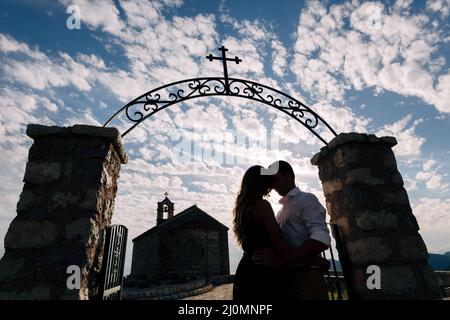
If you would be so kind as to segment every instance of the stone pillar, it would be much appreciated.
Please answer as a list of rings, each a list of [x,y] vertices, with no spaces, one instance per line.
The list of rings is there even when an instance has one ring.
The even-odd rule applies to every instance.
[[[35,140],[30,150],[24,178],[25,183],[17,207],[17,215],[11,223],[5,237],[5,253],[0,262],[0,299],[88,299],[96,295],[96,278],[101,266],[103,243],[103,230],[111,223],[119,173],[121,165],[127,162],[127,156],[123,148],[118,130],[114,128],[106,128],[82,125],[62,128],[37,125],[28,125],[26,134]],[[67,269],[70,265],[79,267],[81,272],[80,289],[68,289],[67,280],[72,273],[68,274]]]
[[[332,222],[339,226],[344,254],[349,259],[343,259],[344,267],[349,275],[349,291],[354,299],[441,299],[441,294],[437,280],[427,261],[428,255],[427,249],[418,231],[419,227],[411,209],[407,193],[403,186],[403,180],[397,168],[395,156],[391,148],[398,143],[394,137],[378,137],[372,135],[353,133],[342,133],[336,137],[325,147],[311,159],[311,163],[319,167],[319,174],[326,200],[327,210]],[[368,273],[367,268],[372,264],[380,267],[381,289],[368,289],[366,281],[372,272]]]

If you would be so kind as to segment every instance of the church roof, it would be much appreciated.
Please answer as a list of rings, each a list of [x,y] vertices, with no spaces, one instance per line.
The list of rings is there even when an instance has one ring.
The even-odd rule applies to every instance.
[[[198,218],[210,224],[222,229],[228,230],[228,227],[223,224],[199,208],[195,205],[190,207],[173,216],[173,217],[164,221],[158,225],[150,229],[133,239],[133,242],[145,237],[156,232],[159,232],[184,223],[195,218]]]

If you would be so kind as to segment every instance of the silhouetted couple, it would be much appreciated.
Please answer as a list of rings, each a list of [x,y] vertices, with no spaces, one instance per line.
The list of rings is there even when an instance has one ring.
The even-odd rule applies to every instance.
[[[234,209],[234,231],[238,241],[244,250],[244,254],[237,268],[233,290],[233,299],[242,301],[255,300],[328,300],[328,296],[324,276],[329,267],[329,262],[320,256],[321,252],[327,250],[330,244],[330,237],[325,218],[325,210],[313,194],[301,191],[295,184],[295,174],[290,164],[284,161],[277,161],[266,169],[260,166],[254,166],[248,169],[244,175]],[[283,206],[276,217],[269,202],[263,198],[274,188],[281,197],[280,202]]]

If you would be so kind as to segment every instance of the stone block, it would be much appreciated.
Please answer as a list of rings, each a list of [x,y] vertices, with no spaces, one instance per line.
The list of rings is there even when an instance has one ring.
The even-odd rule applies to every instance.
[[[398,227],[398,223],[397,218],[394,214],[385,212],[384,209],[380,211],[376,212],[365,211],[358,215],[355,219],[356,224],[360,229],[368,231],[380,229],[395,229]]]
[[[320,149],[320,153],[321,157],[325,157],[328,153],[328,149],[329,151],[328,147],[325,146]]]
[[[349,146],[343,146],[342,150],[343,150],[344,159],[345,165],[359,164],[362,163],[364,157],[363,157],[361,149],[347,145]]]
[[[77,150],[77,156],[78,158],[87,159],[101,159],[99,160],[106,159],[109,155],[110,151],[108,145],[104,144],[100,145],[92,146],[80,146]]]
[[[56,162],[43,162],[39,163],[33,162],[28,162],[26,166],[26,171],[25,173],[24,182],[29,183],[37,184],[46,183],[52,182],[58,180],[60,176],[60,163]]]
[[[336,198],[336,194],[331,194],[331,197],[329,194],[326,200],[326,209],[328,214],[331,218],[332,219],[337,219],[341,217],[346,217],[348,216],[348,212],[346,208],[342,205],[342,201],[337,200],[332,198]]]
[[[320,153],[321,152],[317,153],[311,158],[310,163],[313,165],[318,165],[318,163],[320,159]]]
[[[387,144],[391,147],[393,147],[398,144],[397,139],[395,137],[391,136],[385,136],[380,138],[383,142]]]
[[[414,298],[416,289],[418,283],[413,271],[409,267],[406,266],[402,267],[381,267],[381,289],[383,294],[388,298],[389,296],[393,297],[397,296],[403,299]]]
[[[41,286],[37,286],[30,289],[30,290],[19,292],[4,291],[0,291],[0,300],[51,300],[50,289],[49,287]]]
[[[102,127],[87,125],[73,125],[75,126],[71,127],[71,131],[73,134],[82,135],[86,135],[91,136],[108,138],[113,141],[117,139],[120,135],[118,129],[111,127]]]
[[[391,177],[389,181],[389,184],[394,185],[398,187],[403,187],[404,185],[404,183],[403,179],[400,174],[395,174],[392,176]]]
[[[345,184],[362,183],[362,184],[373,185],[377,185],[384,184],[386,180],[372,176],[371,171],[370,169],[364,168],[357,168],[359,169],[355,169],[348,171],[345,175]]]
[[[103,168],[102,172],[101,181],[102,184],[105,184],[106,189],[107,188],[111,188],[114,184],[114,180],[112,176],[110,175],[106,169],[107,168]]]
[[[427,260],[429,256],[427,250],[426,246],[419,234],[410,236],[401,238],[400,241],[400,252],[401,256],[407,259],[414,260]]]
[[[81,186],[93,186],[97,187],[100,182],[104,164],[102,161],[89,159],[90,160],[81,161],[72,163],[71,165],[69,183]]]
[[[5,238],[5,249],[26,249],[39,248],[51,245],[55,243],[57,239],[57,228],[55,223],[43,220],[39,221],[18,220],[14,219],[9,228]]]
[[[333,159],[335,167],[340,168],[341,168],[345,166],[345,163],[342,149],[338,149],[334,154]]]
[[[387,204],[394,205],[405,205],[409,206],[409,199],[406,191],[402,188],[400,191],[396,192],[387,192],[383,194],[383,202]]]
[[[368,142],[373,143],[379,142],[380,140],[377,136],[373,134],[370,134],[366,137],[368,138]]]
[[[65,289],[62,295],[61,296],[61,300],[79,300],[80,298],[80,294],[79,290],[75,289]]]
[[[442,293],[438,278],[436,274],[428,263],[425,263],[421,271],[426,286],[430,293],[428,297],[427,298],[441,299],[442,297]]]
[[[47,126],[31,124],[27,126],[27,135],[34,139],[50,136],[54,136],[59,139],[63,140],[70,136],[88,136],[102,138],[113,144],[120,160],[124,164],[128,162],[128,157],[124,149],[121,138],[120,132],[116,128],[108,127],[102,127],[86,125],[75,125],[71,127],[64,128],[64,127]]]
[[[382,167],[387,168],[397,168],[397,164],[393,152],[389,152],[391,153],[387,153],[381,156],[381,160],[380,163]]]
[[[93,189],[87,189],[87,190],[68,192],[56,191],[49,196],[49,200],[47,206],[47,210],[51,212],[67,208],[77,208],[95,211],[100,211],[100,202],[98,198],[98,194],[97,190]]]
[[[326,200],[325,203],[326,206],[326,210],[330,216],[332,213],[332,206],[330,201]]]
[[[343,204],[341,205],[342,209],[347,211],[350,210],[356,211],[357,210],[376,210],[380,205],[380,195],[373,191],[369,191],[362,188],[344,188],[343,191]]]
[[[336,219],[335,222],[339,227],[339,231],[345,235],[349,235],[349,225],[348,218],[344,217],[343,217]]]
[[[357,132],[352,132],[350,133],[341,133],[333,139],[330,141],[328,145],[329,149],[333,149],[339,145],[341,145],[352,142],[366,142],[368,139],[366,134],[356,133]]]
[[[101,127],[85,125],[76,125],[72,127],[71,126],[71,130],[72,134],[93,136],[106,138],[113,143],[114,146],[121,163],[125,165],[128,161],[128,157],[123,146],[120,133],[116,128],[108,127]]]
[[[33,204],[34,204],[35,198],[32,192],[30,191],[23,191],[20,196],[19,200],[17,204],[17,211],[24,211],[28,209],[32,208]]]
[[[55,126],[47,126],[35,124],[29,124],[28,126],[27,124],[26,134],[30,137],[34,139],[39,137],[43,137],[53,135],[60,134],[64,132],[64,128]]]
[[[79,240],[87,243],[90,236],[93,235],[98,235],[98,229],[97,225],[95,221],[89,218],[81,218],[72,222],[65,227],[65,238],[68,240]]]
[[[323,190],[325,194],[325,195],[330,194],[336,191],[338,191],[342,189],[342,183],[340,179],[336,179],[322,183]]]
[[[0,261],[0,282],[12,280],[20,273],[24,266],[25,262],[25,258],[15,258],[3,257]]]
[[[349,255],[349,259],[356,264],[377,263],[381,263],[386,261],[390,257],[392,253],[392,249],[389,245],[384,239],[375,237],[368,237],[347,243],[347,250]]]
[[[390,136],[378,137],[372,134],[367,134],[352,132],[348,133],[342,133],[337,136],[329,142],[328,146],[330,150],[335,148],[340,145],[343,145],[354,142],[361,143],[367,142],[370,143],[384,143],[391,147],[395,146],[397,144],[397,140],[393,137]]]

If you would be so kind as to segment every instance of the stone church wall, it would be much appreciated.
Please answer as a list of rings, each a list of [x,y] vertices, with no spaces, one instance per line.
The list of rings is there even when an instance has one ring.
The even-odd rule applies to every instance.
[[[219,233],[219,239],[220,268],[219,274],[224,275],[229,275],[230,273],[229,251],[228,240],[228,232],[229,231],[225,230]]]
[[[150,275],[154,275],[158,273],[159,265],[160,254],[159,249],[159,234],[153,234],[141,239],[133,244],[133,252],[131,274],[134,276],[143,276],[147,280],[151,281],[154,278]]]

